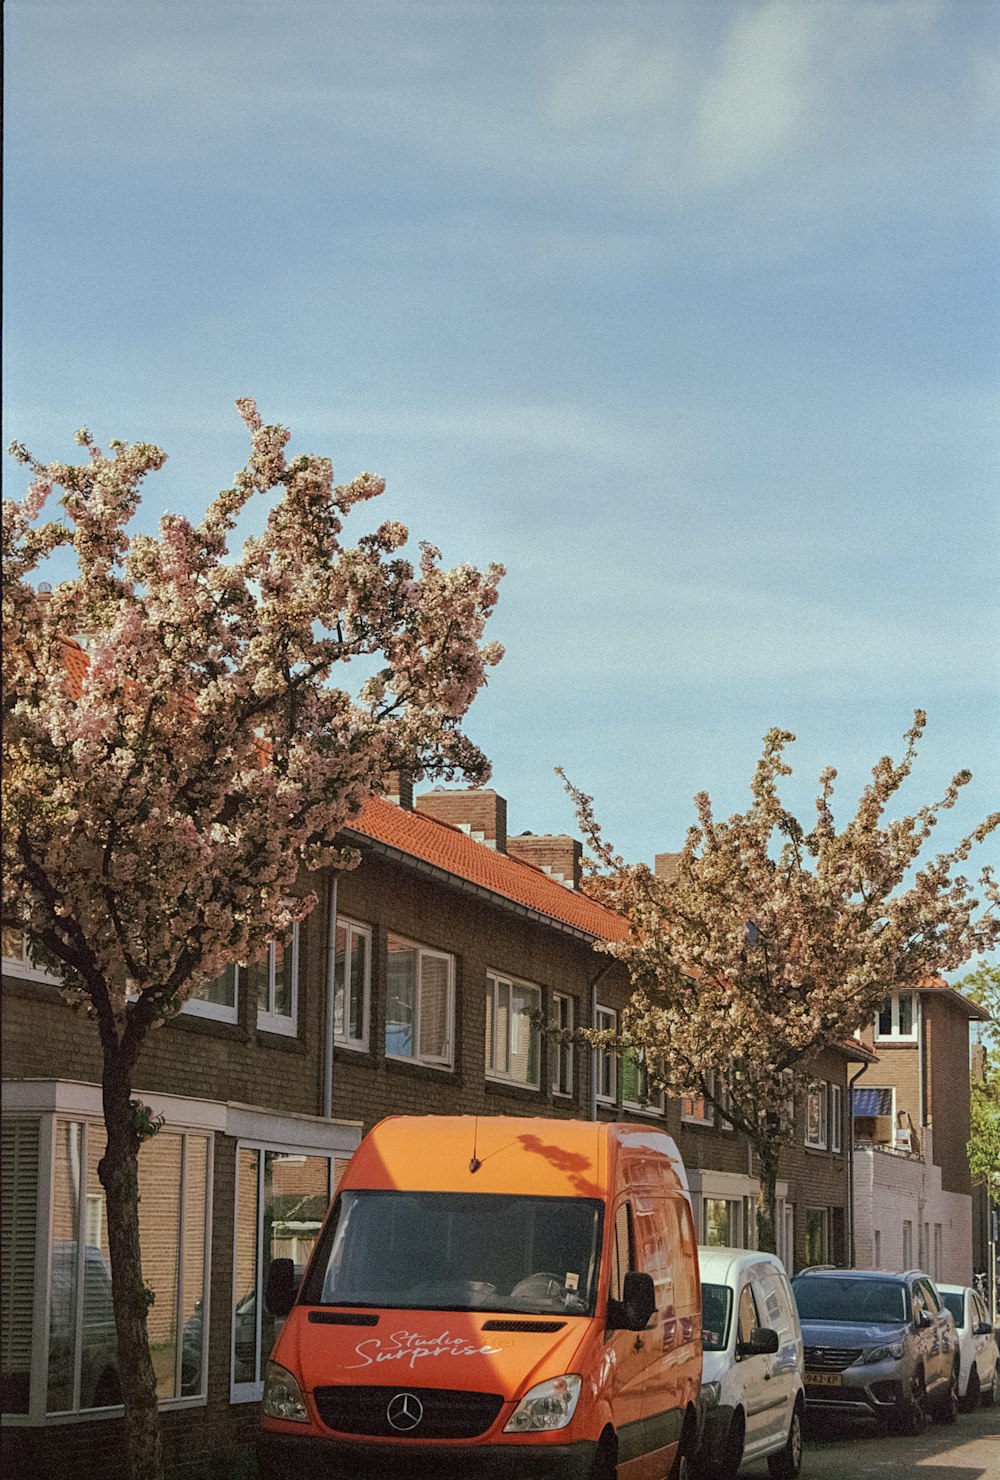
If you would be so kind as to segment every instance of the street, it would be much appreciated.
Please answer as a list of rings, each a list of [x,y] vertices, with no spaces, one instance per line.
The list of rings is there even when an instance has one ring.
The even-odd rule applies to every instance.
[[[960,1416],[955,1426],[929,1425],[921,1437],[909,1438],[882,1435],[870,1421],[815,1422],[808,1425],[801,1474],[803,1480],[814,1480],[818,1477],[834,1477],[838,1480],[859,1480],[874,1475],[880,1480],[907,1480],[916,1475],[925,1480],[1000,1480],[1000,1406]],[[744,1466],[739,1473],[741,1477],[765,1477],[768,1473],[765,1459]]]

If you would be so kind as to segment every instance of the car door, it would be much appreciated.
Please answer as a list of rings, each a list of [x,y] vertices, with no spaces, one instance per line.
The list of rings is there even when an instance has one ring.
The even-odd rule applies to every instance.
[[[648,1354],[646,1345],[651,1333],[616,1329],[607,1333],[607,1358],[613,1370],[612,1389],[612,1415],[618,1438],[619,1450],[618,1474],[625,1480],[643,1480],[647,1469],[645,1433],[645,1418]],[[620,1201],[614,1211],[611,1233],[608,1298],[622,1303],[625,1274],[638,1270],[634,1211],[631,1200]]]
[[[926,1386],[928,1392],[935,1391],[948,1383],[953,1363],[956,1341],[951,1320],[930,1280],[921,1278],[915,1281],[913,1291],[914,1315],[923,1354]]]
[[[766,1447],[774,1417],[772,1398],[771,1366],[774,1356],[758,1354],[741,1354],[741,1350],[750,1342],[753,1330],[764,1325],[751,1280],[745,1279],[741,1286],[737,1303],[736,1363],[745,1417],[744,1453],[748,1459]]]
[[[986,1309],[977,1292],[970,1288],[965,1292],[970,1330],[974,1333],[985,1324],[990,1328],[988,1332],[973,1336],[973,1359],[977,1372],[981,1390],[987,1390],[992,1382],[995,1363],[995,1339]]]
[[[792,1327],[789,1305],[792,1296],[782,1290],[779,1275],[773,1267],[762,1265],[752,1274],[752,1288],[761,1325],[776,1330],[779,1338],[779,1352],[764,1359],[766,1363],[765,1375],[767,1404],[763,1411],[764,1417],[761,1427],[762,1439],[769,1443],[784,1438],[787,1433],[797,1379],[798,1369],[791,1341]]]

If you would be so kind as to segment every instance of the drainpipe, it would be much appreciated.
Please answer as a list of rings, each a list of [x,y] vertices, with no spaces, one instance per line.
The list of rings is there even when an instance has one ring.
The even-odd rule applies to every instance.
[[[328,895],[328,928],[326,1006],[323,1065],[323,1116],[328,1119],[332,1118],[333,1108],[333,1074],[334,1052],[336,941],[338,875],[336,871],[331,871]]]
[[[592,1122],[596,1122],[598,1118],[597,1093],[598,1061],[599,1051],[595,1045],[591,1052],[590,1093],[589,1100],[589,1118]],[[614,958],[610,958],[596,974],[590,984],[590,1009],[591,1027],[596,1029],[597,1009],[597,990],[598,984],[614,963]]]
[[[854,1165],[853,1096],[854,1085],[870,1066],[864,1062],[861,1067],[849,1081],[848,1088],[848,1130],[847,1187],[848,1235],[848,1267],[856,1268],[855,1223],[855,1200],[853,1174]]]

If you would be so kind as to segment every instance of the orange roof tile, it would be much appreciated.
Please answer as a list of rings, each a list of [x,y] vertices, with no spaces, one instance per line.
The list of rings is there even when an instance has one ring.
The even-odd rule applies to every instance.
[[[362,845],[366,839],[442,873],[463,886],[483,891],[517,908],[543,917],[556,926],[593,939],[620,940],[629,934],[627,921],[576,891],[561,884],[540,869],[477,842],[460,829],[422,813],[408,811],[380,797],[369,798],[358,817],[349,823],[344,831],[355,835]]]

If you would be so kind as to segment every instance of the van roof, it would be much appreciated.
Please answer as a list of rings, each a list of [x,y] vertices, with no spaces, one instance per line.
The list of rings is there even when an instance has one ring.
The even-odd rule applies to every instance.
[[[769,1252],[712,1245],[714,1246],[699,1246],[698,1254],[702,1281],[717,1284],[727,1284],[746,1268],[762,1263],[766,1263],[776,1266],[784,1272],[784,1264],[777,1255]]]
[[[359,1146],[341,1183],[342,1188],[364,1188],[604,1198],[619,1178],[615,1166],[625,1161],[629,1187],[685,1192],[686,1179],[675,1143],[667,1133],[645,1126],[563,1119],[502,1116],[397,1116],[381,1121]]]

